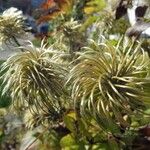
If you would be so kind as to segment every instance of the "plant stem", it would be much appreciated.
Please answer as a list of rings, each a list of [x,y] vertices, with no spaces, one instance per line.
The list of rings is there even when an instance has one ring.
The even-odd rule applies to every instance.
[[[16,46],[21,46],[17,39],[13,36],[13,38],[14,42],[18,45]]]
[[[14,37],[12,37],[14,41],[17,45],[19,48],[21,45],[16,38],[17,37],[12,36]],[[25,51],[23,49],[19,49],[23,52]]]
[[[35,140],[26,147],[25,150],[28,150],[41,136],[42,138],[43,133],[45,133],[48,129],[50,127],[46,127],[48,128],[44,128],[46,129],[36,137]]]

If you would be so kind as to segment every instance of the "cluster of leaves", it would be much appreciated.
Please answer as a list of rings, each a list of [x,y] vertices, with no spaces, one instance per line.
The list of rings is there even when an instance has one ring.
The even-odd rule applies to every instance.
[[[3,42],[12,42],[12,41],[14,42],[16,38],[20,38],[24,35],[25,35],[26,32],[24,31],[26,30],[24,24],[24,20],[22,16],[22,12],[17,10],[16,8],[12,8],[10,9],[9,9],[3,12],[3,13],[0,18],[0,38],[1,36],[0,41]]]
[[[72,93],[72,97],[75,102],[80,108],[81,114],[87,118],[87,114],[96,119],[99,124],[106,130],[117,130],[113,125],[119,122],[121,127],[128,127],[129,125],[124,118],[126,114],[130,115],[136,110],[140,110],[143,106],[143,102],[149,103],[147,100],[147,96],[149,99],[149,94],[145,87],[149,85],[149,80],[147,77],[148,60],[140,53],[138,48],[132,53],[130,52],[132,48],[127,46],[127,50],[117,51],[122,48],[118,47],[114,47],[110,44],[101,43],[97,46],[96,43],[92,43],[92,47],[87,47],[87,50],[81,54],[77,60],[79,63],[73,67],[70,73],[70,77],[73,84]]]

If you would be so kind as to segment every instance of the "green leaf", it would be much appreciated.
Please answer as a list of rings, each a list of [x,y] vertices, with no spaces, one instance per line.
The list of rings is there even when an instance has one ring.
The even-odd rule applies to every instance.
[[[98,16],[89,16],[83,24],[80,29],[80,32],[83,32],[84,31],[95,22],[96,22],[96,21],[98,18]]]
[[[69,134],[65,136],[60,140],[60,144],[62,148],[69,147],[73,146],[71,145],[76,145],[76,141],[75,140],[71,134]]]
[[[3,81],[4,80],[0,79],[0,108],[4,108],[10,106],[11,102],[11,98],[8,91],[7,93],[3,95],[2,96],[2,91],[4,87],[4,85],[2,85]],[[5,72],[5,71],[1,71],[0,74],[0,78]],[[1,66],[4,62],[5,61],[0,61],[0,68],[1,70]]]
[[[75,134],[76,133],[76,129],[75,122],[76,121],[73,117],[66,115],[66,117],[65,115],[63,119],[66,126],[71,132]]]
[[[92,0],[88,2],[87,1],[85,8],[84,7],[84,12],[87,14],[89,14],[100,11],[101,10],[106,6],[105,0]]]

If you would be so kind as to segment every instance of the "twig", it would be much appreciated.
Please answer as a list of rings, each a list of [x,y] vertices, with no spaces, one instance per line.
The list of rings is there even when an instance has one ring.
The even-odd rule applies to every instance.
[[[45,129],[45,130],[37,136],[35,140],[26,147],[25,150],[27,150],[40,138],[43,134],[44,133],[46,132],[49,127],[48,127],[46,128]]]
[[[16,38],[17,37],[12,36],[12,37],[14,41],[17,45],[18,46],[20,47],[21,45]],[[20,50],[23,52],[25,51],[21,48]]]

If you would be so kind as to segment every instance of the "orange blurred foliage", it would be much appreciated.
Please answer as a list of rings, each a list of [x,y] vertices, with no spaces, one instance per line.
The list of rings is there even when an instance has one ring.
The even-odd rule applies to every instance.
[[[50,8],[55,6],[56,4],[54,0],[48,0],[42,4],[41,7],[42,9],[46,10]]]
[[[73,3],[73,0],[46,0],[46,2],[45,2],[41,5],[42,13],[43,13],[40,17],[37,22],[38,22],[39,25],[42,22],[46,22],[50,20],[55,18],[56,17],[61,14],[65,14],[68,13]]]

